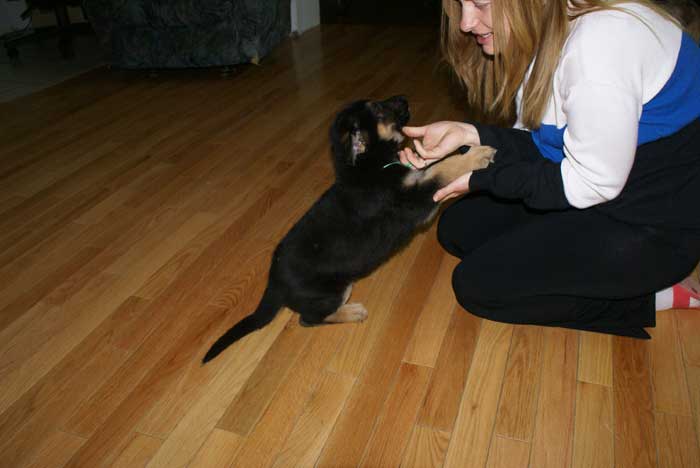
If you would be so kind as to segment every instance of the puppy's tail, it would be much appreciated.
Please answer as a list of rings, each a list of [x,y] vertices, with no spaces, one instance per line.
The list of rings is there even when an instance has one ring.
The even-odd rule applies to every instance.
[[[278,294],[268,285],[256,310],[251,314],[241,320],[226,332],[213,344],[204,357],[202,363],[205,364],[217,356],[236,341],[253,332],[269,324],[276,316],[283,304]]]

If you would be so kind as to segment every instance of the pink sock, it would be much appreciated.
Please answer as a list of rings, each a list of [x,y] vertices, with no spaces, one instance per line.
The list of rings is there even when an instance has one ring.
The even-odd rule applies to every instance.
[[[669,309],[681,309],[700,308],[700,299],[696,295],[681,284],[678,284],[656,293],[656,309],[657,311]]]

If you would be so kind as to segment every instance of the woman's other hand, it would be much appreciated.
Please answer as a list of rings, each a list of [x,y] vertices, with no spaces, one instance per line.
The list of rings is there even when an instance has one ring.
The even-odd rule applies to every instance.
[[[448,199],[460,196],[469,192],[469,183],[472,173],[473,172],[468,172],[455,180],[435,193],[433,199],[436,202],[446,201]]]

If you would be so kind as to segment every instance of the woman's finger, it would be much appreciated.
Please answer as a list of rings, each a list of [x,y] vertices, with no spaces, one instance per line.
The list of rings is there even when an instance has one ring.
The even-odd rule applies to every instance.
[[[436,202],[444,201],[461,195],[469,192],[469,183],[472,173],[473,172],[469,172],[456,179],[446,186],[439,190],[434,195],[433,200]]]
[[[422,137],[424,136],[426,131],[426,127],[425,126],[419,127],[414,127],[404,126],[402,129],[403,133],[408,136],[414,138]]]
[[[426,159],[439,159],[445,156],[447,154],[442,147],[442,142],[436,146],[429,149],[425,149],[424,143],[418,140],[414,140],[414,145],[416,149],[420,156]]]
[[[424,167],[426,165],[426,161],[418,155],[411,150],[410,148],[406,148],[405,151],[408,161],[414,167],[419,169]]]
[[[412,153],[412,151],[408,148],[404,148],[398,152],[399,159],[401,163],[405,166],[409,166],[410,165],[414,167],[416,166],[411,162],[411,156],[408,155]],[[415,158],[415,156],[412,157]]]
[[[445,188],[439,190],[434,194],[433,199],[434,202],[441,202],[449,193]]]
[[[416,149],[416,152],[423,158],[430,158],[431,156],[429,153],[429,151],[425,149],[421,141],[419,140],[414,140],[414,145]]]

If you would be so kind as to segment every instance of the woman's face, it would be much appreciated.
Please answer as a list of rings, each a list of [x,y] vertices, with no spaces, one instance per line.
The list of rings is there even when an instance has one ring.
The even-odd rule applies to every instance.
[[[460,28],[464,33],[469,33],[473,34],[477,43],[481,46],[484,53],[488,55],[494,55],[494,49],[493,34],[491,12],[491,0],[459,0],[462,9],[461,13]]]

